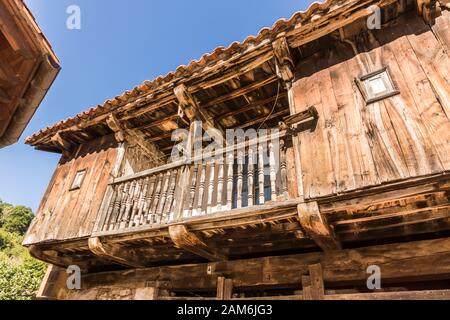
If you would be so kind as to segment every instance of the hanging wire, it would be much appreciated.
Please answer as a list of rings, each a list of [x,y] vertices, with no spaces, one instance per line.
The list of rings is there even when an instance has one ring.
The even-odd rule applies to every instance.
[[[280,81],[278,81],[277,96],[271,111],[265,119],[258,128],[259,131],[266,122],[272,115],[274,112],[278,102],[280,92],[281,84],[280,86]]]

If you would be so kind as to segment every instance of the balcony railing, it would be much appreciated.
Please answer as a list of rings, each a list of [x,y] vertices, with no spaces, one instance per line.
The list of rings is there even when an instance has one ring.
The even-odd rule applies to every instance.
[[[203,160],[209,156],[201,155],[202,162],[197,158],[175,162],[130,176],[118,178],[111,182],[96,224],[96,233],[105,233],[131,231],[135,228],[154,228],[200,216],[205,216],[222,212],[225,214],[233,210],[261,205],[289,199],[287,178],[286,155],[286,147],[290,137],[284,132],[266,138],[233,145],[215,152],[215,158]],[[223,161],[218,161],[217,155],[222,155]],[[279,140],[279,145],[273,142]]]

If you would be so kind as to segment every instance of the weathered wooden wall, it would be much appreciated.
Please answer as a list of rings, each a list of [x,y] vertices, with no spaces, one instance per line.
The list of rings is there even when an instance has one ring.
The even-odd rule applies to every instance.
[[[431,30],[415,13],[399,18],[395,24],[385,28],[360,35],[351,42],[337,40],[335,45],[299,63],[293,89],[296,111],[300,112],[314,104],[321,115],[315,129],[310,128],[299,134],[304,195],[307,200],[419,176],[423,176],[450,170],[450,59],[448,49],[450,45],[450,12],[444,11]],[[399,90],[400,95],[367,105],[353,80],[359,76],[378,70],[388,65],[392,77]]]
[[[80,146],[78,151],[74,154],[73,158],[59,163],[38,210],[37,215],[30,228],[23,244],[28,245],[44,241],[71,239],[89,236],[92,231],[99,208],[102,202],[109,178],[117,156],[117,146],[113,136],[107,136]],[[81,189],[70,191],[72,183],[77,172],[84,169],[88,169]]]

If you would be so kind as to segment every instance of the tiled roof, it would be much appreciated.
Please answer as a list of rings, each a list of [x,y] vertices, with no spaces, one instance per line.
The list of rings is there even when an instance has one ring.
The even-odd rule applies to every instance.
[[[343,3],[355,1],[343,0],[327,0],[322,3],[318,2],[313,2],[306,11],[300,11],[296,13],[289,19],[280,19],[270,28],[264,28],[259,32],[257,36],[248,36],[242,43],[238,42],[233,42],[228,48],[220,47],[216,48],[213,52],[202,56],[199,60],[192,61],[187,65],[181,65],[175,71],[159,77],[151,81],[148,80],[132,89],[123,93],[122,95],[106,101],[102,104],[92,108],[75,116],[59,122],[36,133],[26,139],[26,143],[32,145],[40,139],[54,134],[59,131],[66,129],[114,110],[118,107],[144,95],[151,93],[163,85],[171,82],[175,79],[186,78],[195,73],[201,73],[205,68],[227,59],[238,53],[242,52],[251,47],[254,47],[268,39],[273,39],[279,34],[297,25],[303,25],[311,21],[332,11],[336,7],[340,7]]]

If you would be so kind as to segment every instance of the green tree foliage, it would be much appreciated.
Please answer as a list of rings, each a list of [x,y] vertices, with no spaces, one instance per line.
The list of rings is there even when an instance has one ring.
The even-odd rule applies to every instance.
[[[0,300],[26,300],[33,299],[35,296],[46,270],[46,264],[31,257],[26,249],[22,246],[23,236],[27,229],[33,217],[31,209],[21,206],[14,206],[0,201],[0,296]]]
[[[2,228],[10,232],[19,234],[24,235],[30,224],[34,216],[31,209],[23,206],[10,206],[2,209],[2,216],[0,222]]]

